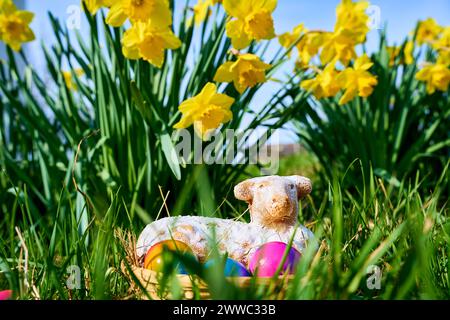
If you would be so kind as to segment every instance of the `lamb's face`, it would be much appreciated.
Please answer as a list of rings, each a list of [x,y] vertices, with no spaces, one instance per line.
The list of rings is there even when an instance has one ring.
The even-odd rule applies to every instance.
[[[271,228],[285,228],[294,225],[296,222],[298,211],[298,199],[302,198],[311,192],[311,183],[309,179],[301,176],[289,176],[285,177],[275,176],[268,176],[250,179],[242,182],[235,187],[234,192],[237,199],[243,200],[249,202],[252,223],[256,223]]]

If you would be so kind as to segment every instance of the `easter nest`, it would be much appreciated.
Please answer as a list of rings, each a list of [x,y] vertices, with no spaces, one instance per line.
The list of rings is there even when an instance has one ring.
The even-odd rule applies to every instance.
[[[185,299],[189,300],[196,299],[202,299],[207,300],[212,298],[208,285],[204,280],[195,275],[179,274],[175,276],[181,291],[181,296],[174,297],[169,286],[162,285],[163,275],[157,272],[143,268],[143,263],[136,254],[136,239],[134,235],[118,231],[116,236],[122,244],[126,254],[126,258],[121,262],[121,269],[130,284],[130,291],[135,296],[144,299],[160,300],[167,299]],[[281,275],[274,282],[274,278],[244,276],[236,277],[226,277],[227,281],[235,286],[244,290],[250,288],[258,288],[264,290],[266,294],[271,292],[270,296],[274,299],[284,299],[287,287],[293,281],[294,275]]]

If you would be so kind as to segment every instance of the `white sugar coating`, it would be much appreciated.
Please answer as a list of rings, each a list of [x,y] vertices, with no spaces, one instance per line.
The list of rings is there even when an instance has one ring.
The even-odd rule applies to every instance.
[[[194,252],[201,261],[205,261],[210,253],[213,239],[212,231],[214,228],[216,235],[216,245],[219,251],[223,254],[227,253],[229,257],[246,265],[248,264],[248,259],[258,247],[268,242],[277,241],[288,243],[295,232],[292,246],[302,254],[307,245],[307,241],[314,238],[312,232],[305,227],[300,225],[289,228],[283,232],[278,231],[260,226],[256,224],[239,222],[225,219],[191,216],[180,216],[164,218],[146,226],[139,238],[137,244],[137,253],[138,257],[143,257],[151,246],[161,241],[173,239],[181,241],[187,244]]]

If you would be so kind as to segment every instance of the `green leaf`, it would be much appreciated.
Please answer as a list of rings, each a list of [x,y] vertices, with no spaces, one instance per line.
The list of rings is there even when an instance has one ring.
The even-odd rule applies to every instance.
[[[170,136],[168,133],[164,133],[160,135],[160,139],[163,152],[171,170],[177,180],[181,180],[181,173],[180,166],[177,154],[174,146]]]

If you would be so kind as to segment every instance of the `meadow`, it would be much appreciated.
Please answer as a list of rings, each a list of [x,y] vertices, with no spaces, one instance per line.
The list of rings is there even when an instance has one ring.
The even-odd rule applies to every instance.
[[[139,11],[133,1],[83,0],[83,21],[89,24],[90,38],[72,32],[49,12],[55,44],[42,43],[46,71],[44,75],[33,67],[21,45],[35,38],[28,26],[34,15],[19,9],[10,0],[0,1],[0,39],[8,54],[0,66],[0,291],[10,289],[15,299],[140,299],[146,296],[141,284],[130,272],[132,244],[147,223],[164,216],[189,215],[210,216],[248,221],[245,204],[233,198],[233,186],[246,178],[261,175],[267,167],[262,163],[252,163],[250,154],[244,152],[244,161],[206,164],[195,164],[175,156],[181,130],[206,143],[214,132],[243,129],[258,130],[269,137],[277,130],[290,128],[302,146],[300,153],[281,157],[276,175],[305,175],[313,181],[313,192],[301,202],[298,219],[315,233],[318,244],[307,249],[295,271],[293,280],[281,290],[277,281],[265,288],[255,282],[243,289],[228,281],[220,269],[207,272],[199,262],[180,255],[189,272],[207,283],[212,299],[450,299],[450,225],[448,204],[450,140],[450,27],[438,25],[433,19],[423,20],[397,47],[389,43],[384,30],[379,33],[379,49],[373,53],[366,52],[365,37],[369,29],[368,2],[345,0],[336,8],[335,30],[309,30],[302,24],[284,35],[275,32],[271,15],[278,1],[251,0],[248,5],[232,0],[201,0],[174,17],[173,0],[143,0]],[[161,280],[162,292],[170,292],[173,298],[182,297],[174,266],[170,262]],[[247,150],[265,145],[259,138],[252,146],[224,140],[216,152],[226,154],[231,146]],[[276,93],[267,101],[260,101],[258,94],[263,86],[274,86]],[[70,287],[74,266],[80,273],[81,284]],[[276,45],[276,54],[269,54],[268,47]]]

